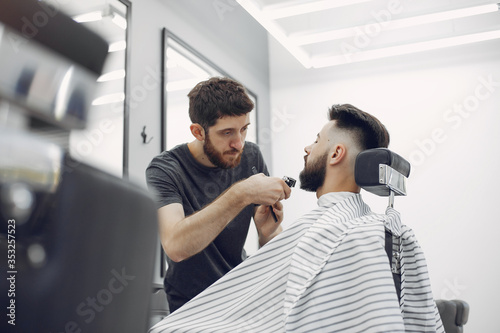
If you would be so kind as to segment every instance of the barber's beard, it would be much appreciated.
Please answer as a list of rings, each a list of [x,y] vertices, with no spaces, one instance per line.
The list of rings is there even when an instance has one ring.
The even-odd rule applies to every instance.
[[[224,169],[229,169],[238,166],[241,160],[243,149],[239,150],[234,149],[226,151],[222,153],[218,152],[213,145],[208,134],[207,134],[203,148],[205,154],[208,158],[211,163],[217,167]],[[229,155],[233,156],[233,159],[228,161],[224,159],[224,155]]]
[[[329,153],[325,153],[325,154],[321,156],[315,161],[308,164],[306,163],[304,168],[301,172],[299,176],[300,184],[300,188],[306,191],[315,192],[324,184],[326,173],[326,161]]]

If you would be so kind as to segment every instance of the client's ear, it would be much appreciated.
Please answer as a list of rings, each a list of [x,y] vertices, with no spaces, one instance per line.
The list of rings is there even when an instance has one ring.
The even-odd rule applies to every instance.
[[[201,125],[197,123],[194,123],[190,125],[190,130],[192,134],[196,139],[200,141],[204,141],[205,139],[205,133],[204,129]]]
[[[346,149],[345,145],[341,144],[336,144],[330,152],[329,157],[329,163],[330,165],[334,165],[339,163],[345,158],[346,154]]]

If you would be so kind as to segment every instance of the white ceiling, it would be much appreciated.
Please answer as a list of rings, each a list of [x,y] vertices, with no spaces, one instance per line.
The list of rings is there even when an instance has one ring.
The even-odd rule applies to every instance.
[[[495,0],[236,0],[241,5],[306,67],[325,67],[383,57],[393,54],[403,54],[415,52],[414,46],[429,50],[442,47],[447,44],[463,43],[461,36],[469,36],[466,43],[478,43],[484,40],[500,38],[500,12]],[[441,19],[436,22],[424,23],[424,19],[436,18],[432,14],[445,12],[462,13],[456,11],[471,7],[479,10],[488,9],[487,4],[494,11],[470,16],[451,19]],[[303,13],[297,14],[300,9]]]

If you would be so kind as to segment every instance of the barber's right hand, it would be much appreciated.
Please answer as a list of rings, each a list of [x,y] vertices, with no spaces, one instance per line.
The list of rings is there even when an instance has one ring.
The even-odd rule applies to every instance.
[[[244,184],[246,193],[248,194],[251,203],[262,205],[272,205],[279,201],[290,198],[291,188],[287,185],[283,179],[275,177],[268,177],[261,173],[252,176],[243,181],[242,184]]]

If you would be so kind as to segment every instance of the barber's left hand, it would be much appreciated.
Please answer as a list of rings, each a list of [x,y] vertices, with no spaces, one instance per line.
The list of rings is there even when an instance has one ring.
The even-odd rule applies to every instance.
[[[259,234],[259,238],[265,239],[264,243],[265,243],[276,235],[282,230],[280,225],[283,220],[284,213],[283,212],[283,204],[279,201],[272,205],[273,206],[263,205],[258,206],[254,215],[254,220]],[[278,220],[277,223],[271,213],[272,208]]]

